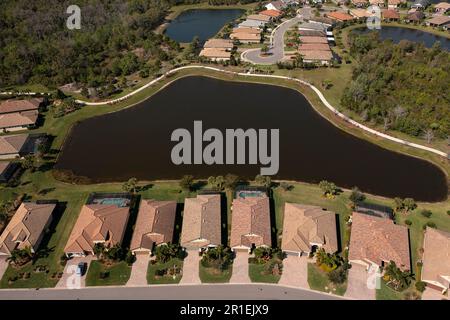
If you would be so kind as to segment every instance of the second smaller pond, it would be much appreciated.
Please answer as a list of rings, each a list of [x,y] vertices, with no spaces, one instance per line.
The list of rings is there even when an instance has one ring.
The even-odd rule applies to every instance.
[[[194,37],[198,36],[200,41],[203,42],[214,36],[228,23],[240,17],[245,11],[240,9],[191,9],[183,12],[169,24],[166,30],[166,35],[177,42],[184,43],[188,43],[192,41]]]

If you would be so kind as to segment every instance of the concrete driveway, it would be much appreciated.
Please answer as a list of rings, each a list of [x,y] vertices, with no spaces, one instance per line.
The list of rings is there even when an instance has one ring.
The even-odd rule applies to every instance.
[[[375,289],[369,289],[367,285],[368,281],[369,274],[364,267],[353,263],[351,268],[349,269],[347,291],[346,289],[345,297],[361,300],[376,300],[376,293]]]
[[[301,257],[288,255],[283,261],[283,270],[282,275],[280,279],[279,284],[292,286],[309,289],[308,279],[308,270],[307,266],[308,262],[308,258],[305,256]]]
[[[251,281],[249,275],[249,266],[248,261],[249,255],[247,251],[236,251],[235,256],[235,258],[233,262],[233,271],[232,275],[230,279],[230,283],[250,283]]]
[[[6,257],[0,257],[0,279],[2,278],[7,268],[9,263],[6,261]]]
[[[89,256],[85,257],[79,257],[70,259],[67,263],[64,269],[64,273],[62,277],[57,284],[55,288],[78,289],[86,287],[85,282],[86,276],[88,272],[91,261],[96,260],[96,256]],[[79,263],[86,262],[87,263],[87,267],[83,275],[80,277],[76,275],[76,270]]]
[[[200,258],[199,253],[197,249],[189,249],[191,250],[187,250],[187,255],[184,260],[183,265],[183,273],[182,278],[180,282],[182,284],[200,284],[201,282],[199,275],[199,268]]]
[[[422,300],[448,300],[448,295],[444,295],[442,294],[438,291],[433,289],[427,288],[426,288],[422,295]]]
[[[251,49],[243,52],[241,56],[242,60],[255,64],[267,64],[265,65],[275,64],[280,61],[284,59],[284,38],[285,32],[295,25],[304,20],[299,17],[295,17],[280,24],[273,32],[271,41],[271,45],[267,56],[261,56],[261,49]]]
[[[133,263],[130,277],[126,285],[127,286],[142,286],[147,285],[147,272],[150,259],[150,255],[148,254],[137,254],[136,257],[136,261]]]

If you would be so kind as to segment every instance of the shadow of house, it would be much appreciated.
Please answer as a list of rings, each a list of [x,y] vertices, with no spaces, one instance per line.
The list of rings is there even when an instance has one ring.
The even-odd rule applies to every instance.
[[[339,214],[335,214],[336,228],[337,248],[337,252],[342,252],[343,249],[342,244],[342,240],[341,236],[342,236],[341,232],[340,223],[340,216]]]
[[[180,242],[182,229],[183,217],[184,207],[184,203],[177,203],[175,219],[174,223],[175,223],[174,229],[173,242],[175,244],[179,244]]]
[[[130,248],[131,242],[139,210],[141,200],[141,196],[139,195],[131,195],[129,207],[129,218],[127,223],[126,228],[122,242],[121,247],[128,250]]]

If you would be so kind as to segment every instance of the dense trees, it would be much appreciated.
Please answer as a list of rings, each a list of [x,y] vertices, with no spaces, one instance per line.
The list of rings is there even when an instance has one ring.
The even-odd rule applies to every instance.
[[[430,142],[435,138],[446,138],[449,132],[450,124],[450,92],[447,87],[450,82],[450,53],[440,49],[438,42],[429,50],[422,45],[406,41],[395,44],[389,41],[381,42],[375,33],[368,35],[354,35],[350,37],[351,53],[359,62],[353,73],[353,79],[343,94],[342,105],[358,113],[364,121],[370,121],[381,125],[386,129],[394,129],[414,136],[421,137]]]

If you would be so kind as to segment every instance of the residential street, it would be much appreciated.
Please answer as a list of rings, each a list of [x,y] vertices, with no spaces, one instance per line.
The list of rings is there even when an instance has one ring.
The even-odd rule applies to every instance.
[[[244,300],[252,299],[257,300],[334,300],[345,299],[333,295],[302,289],[293,288],[267,284],[247,284],[243,285],[221,284],[204,284],[200,285],[162,285],[142,287],[99,287],[74,290],[48,289],[32,290],[27,289],[17,290],[0,290],[0,300],[23,300],[30,299],[53,300],[88,300],[92,299],[103,300],[121,300],[125,299],[142,300]]]

